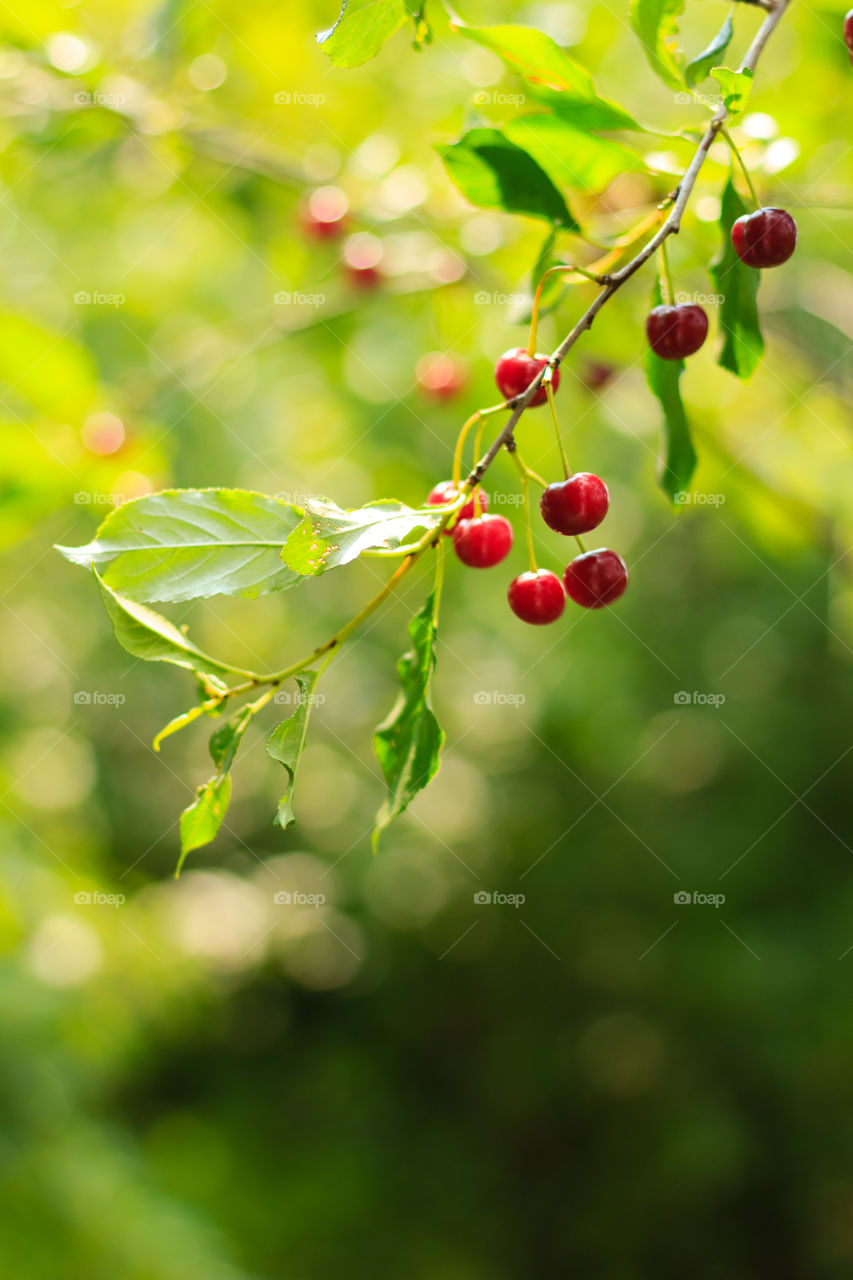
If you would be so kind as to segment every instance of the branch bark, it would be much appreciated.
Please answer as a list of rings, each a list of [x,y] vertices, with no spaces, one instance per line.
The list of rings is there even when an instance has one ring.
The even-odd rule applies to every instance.
[[[599,294],[552,354],[546,366],[515,405],[505,426],[468,476],[467,484],[472,485],[479,482],[499,452],[513,440],[515,427],[537,392],[548,369],[557,367],[585,331],[590,329],[597,314],[622,285],[638,271],[668,237],[679,233],[682,219],[703,163],[715,139],[729,116],[725,106],[721,105],[714,114],[676,190],[672,208],[658,231],[628,263],[605,278]],[[754,72],[765,47],[787,8],[791,0],[775,0],[739,66],[740,71],[748,70]]]

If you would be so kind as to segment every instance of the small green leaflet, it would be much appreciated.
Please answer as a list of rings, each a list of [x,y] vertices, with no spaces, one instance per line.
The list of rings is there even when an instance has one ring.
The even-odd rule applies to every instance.
[[[382,500],[348,511],[328,502],[312,500],[305,505],[305,518],[288,538],[281,552],[281,558],[290,570],[303,576],[318,575],[329,569],[349,563],[366,550],[381,548],[396,549],[414,530],[436,528],[443,518],[440,507],[412,508],[396,501]]]
[[[760,271],[743,265],[731,243],[731,227],[740,216],[748,211],[730,176],[722,193],[720,218],[721,246],[719,254],[711,264],[710,271],[715,290],[723,299],[718,312],[723,341],[718,356],[718,363],[744,381],[750,377],[763,355],[764,347],[757,304],[757,294],[760,281]]]
[[[661,404],[664,414],[665,458],[659,479],[659,483],[672,502],[676,502],[676,496],[688,490],[697,461],[679,388],[680,379],[685,367],[683,360],[660,359],[649,346],[645,358],[645,369],[648,385]],[[661,300],[660,282],[657,281],[653,295],[652,306],[660,305]]]
[[[175,873],[177,879],[188,853],[211,842],[218,833],[227,811],[231,792],[231,776],[226,774],[212,778],[199,789],[195,800],[181,813],[180,824],[181,852]]]
[[[580,229],[563,197],[548,175],[528,152],[513,143],[499,129],[475,128],[466,133],[454,143],[437,147],[450,178],[471,203],[480,207],[545,219],[555,225],[572,230]]]
[[[705,49],[685,67],[685,83],[689,88],[693,88],[707,78],[712,68],[725,53],[733,37],[734,31],[731,13],[726,19],[721,29]]]
[[[210,657],[191,643],[181,630],[153,610],[123,597],[108,586],[93,566],[93,571],[117,639],[124,649],[135,657],[150,661],[166,661],[208,676],[217,676],[229,673],[230,669]]]
[[[138,601],[177,602],[220,594],[250,598],[294,586],[301,578],[282,564],[279,551],[304,514],[302,509],[280,499],[249,491],[215,488],[194,490],[169,490],[135,499],[120,506],[105,519],[92,542],[80,548],[57,547],[71,562],[87,566],[97,563],[108,586]]]
[[[730,117],[743,112],[747,106],[752,86],[753,74],[749,69],[742,71],[737,71],[724,67],[716,66],[711,69],[710,74],[718,83],[722,91],[724,105]]]
[[[587,71],[567,54],[546,34],[536,29],[512,25],[472,27],[454,19],[453,27],[459,34],[495,53],[521,76],[531,91],[531,95],[545,102],[581,130],[611,130],[624,129],[642,131],[642,127],[619,105],[601,97]]]
[[[375,56],[390,37],[396,32],[406,19],[408,6],[403,0],[342,0],[339,17],[331,28],[317,35],[317,42],[322,46],[334,66],[341,68],[349,68],[361,65]]]
[[[680,89],[683,83],[682,74],[683,56],[678,46],[678,19],[684,8],[684,0],[631,0],[630,13],[631,26],[642,43],[649,64],[662,81],[673,89]]]
[[[254,704],[247,704],[214,731],[209,741],[210,754],[219,775],[227,774],[232,766],[236,753],[246,729],[256,710]]]
[[[397,670],[401,686],[401,694],[389,717],[377,730],[374,737],[374,747],[388,786],[388,794],[377,816],[373,837],[374,849],[384,828],[406,809],[417,793],[425,787],[438,771],[444,735],[429,704],[429,686],[435,663],[435,644],[437,629],[437,592],[433,590],[420,613],[413,617],[408,629],[414,647],[398,661]]]
[[[154,751],[159,752],[162,741],[192,723],[201,716],[215,711],[221,704],[221,699],[210,699],[195,706],[171,720],[158,733],[153,740],[152,745]]]
[[[306,671],[294,676],[299,690],[297,707],[293,714],[276,727],[266,743],[266,752],[286,769],[289,781],[288,788],[281,797],[275,823],[285,829],[295,822],[293,807],[293,794],[297,771],[304,746],[310,714],[313,703],[313,693],[319,674],[315,671]]]

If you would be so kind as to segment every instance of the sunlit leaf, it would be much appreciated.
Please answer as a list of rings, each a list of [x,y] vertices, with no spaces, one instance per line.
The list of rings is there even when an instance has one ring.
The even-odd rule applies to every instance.
[[[302,509],[276,498],[244,490],[213,488],[193,490],[168,490],[129,501],[112,512],[101,525],[94,540],[85,546],[57,548],[72,562],[83,565],[98,564],[105,582],[113,589],[137,601],[175,602],[219,594],[252,598],[296,585],[300,578],[281,562],[280,549],[302,518]]]
[[[210,676],[228,674],[229,668],[215,660],[191,643],[183,632],[150,608],[125,598],[110,588],[94,569],[104,604],[117,638],[122,647],[133,656],[148,661],[165,661]]]
[[[684,75],[686,84],[690,87],[694,87],[708,77],[712,68],[725,53],[733,37],[734,32],[732,15],[730,13],[726,18],[720,30],[704,50],[686,66]]]
[[[275,823],[284,829],[296,822],[293,807],[293,793],[298,767],[304,747],[308,723],[313,703],[313,693],[319,674],[314,671],[305,671],[294,676],[299,690],[297,706],[292,715],[277,726],[266,743],[266,752],[284,767],[288,776],[288,787],[280,799]]]
[[[724,67],[716,66],[711,69],[710,74],[719,84],[722,92],[723,102],[730,116],[734,116],[743,112],[748,104],[754,74],[748,69],[741,71],[737,71]]]
[[[663,82],[673,89],[680,89],[683,83],[682,72],[683,56],[678,46],[678,19],[684,9],[684,0],[631,0],[630,17],[632,27],[642,43],[649,64]]]
[[[731,227],[738,218],[748,211],[730,176],[722,193],[720,218],[721,244],[720,252],[711,265],[710,272],[716,292],[722,299],[718,311],[722,342],[718,357],[718,364],[743,380],[750,377],[763,355],[764,347],[757,304],[757,294],[760,281],[760,272],[743,264],[733,248],[731,241]]]
[[[317,40],[335,67],[348,68],[360,65],[374,57],[386,42],[399,28],[407,18],[407,5],[401,0],[343,0],[339,16],[332,27],[317,35]]]
[[[437,147],[450,177],[470,202],[478,206],[543,219],[568,229],[578,229],[578,224],[573,217],[562,195],[549,176],[529,153],[514,143],[498,129],[476,128],[469,131],[454,143]]]
[[[158,733],[153,740],[152,745],[153,749],[159,752],[162,741],[168,737],[186,727],[200,717],[213,711],[221,704],[219,699],[210,699],[193,707],[169,721]]]
[[[444,516],[439,507],[423,509],[412,508],[396,501],[378,501],[348,512],[332,503],[313,500],[306,503],[305,518],[288,539],[281,553],[282,558],[289,568],[302,575],[316,575],[352,561],[364,551],[378,548],[395,549],[415,530],[435,528]]]
[[[179,875],[188,853],[211,842],[218,833],[227,811],[231,792],[231,776],[226,774],[212,778],[198,790],[196,798],[183,812],[180,819],[181,852],[175,874]]]
[[[438,771],[444,735],[429,704],[430,681],[435,665],[435,647],[437,624],[437,594],[432,591],[421,611],[412,620],[408,629],[413,646],[398,662],[397,669],[401,687],[401,694],[389,717],[377,730],[374,737],[374,747],[387,783],[388,794],[377,816],[374,832],[374,848],[385,827],[406,809],[417,793],[425,787]]]
[[[577,128],[558,116],[542,113],[517,117],[503,125],[503,133],[512,142],[523,148],[542,168],[555,184],[597,194],[616,178],[632,170],[645,167],[642,158],[621,144]]]

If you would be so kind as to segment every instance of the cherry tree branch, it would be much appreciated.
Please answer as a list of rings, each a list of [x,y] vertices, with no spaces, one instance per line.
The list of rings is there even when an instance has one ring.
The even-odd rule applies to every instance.
[[[702,166],[713,143],[728,118],[728,110],[721,104],[711,119],[682,178],[674,192],[672,208],[658,231],[629,262],[615,272],[600,277],[601,291],[549,358],[548,363],[513,406],[511,415],[502,430],[468,476],[467,483],[470,487],[479,482],[499,452],[513,440],[515,427],[523,414],[530,405],[544,378],[559,365],[584,332],[590,329],[597,314],[622,285],[634,275],[668,238],[680,232],[681,222]],[[787,8],[791,0],[775,0],[739,66],[739,70],[754,72],[767,43]]]

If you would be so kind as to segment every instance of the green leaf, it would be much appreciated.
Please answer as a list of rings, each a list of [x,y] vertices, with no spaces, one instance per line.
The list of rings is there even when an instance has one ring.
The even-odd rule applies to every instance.
[[[736,219],[748,211],[730,176],[722,193],[720,220],[722,242],[720,252],[711,264],[710,272],[716,293],[724,298],[718,309],[722,340],[717,363],[743,380],[748,379],[754,371],[764,352],[757,302],[760,272],[743,264],[735,252],[731,242],[731,228]]]
[[[458,33],[495,53],[522,77],[534,97],[543,101],[562,114],[579,129],[626,129],[642,131],[642,127],[623,108],[599,95],[588,72],[560,48],[550,37],[536,29],[512,25],[471,27],[454,20],[453,26]]]
[[[289,537],[281,552],[282,559],[291,570],[302,575],[318,575],[329,569],[349,563],[364,551],[372,549],[395,549],[415,530],[436,528],[444,516],[439,507],[412,508],[393,500],[375,502],[354,510],[345,510],[332,503],[311,500],[306,503],[305,518]]]
[[[341,68],[349,68],[361,65],[375,56],[386,42],[399,28],[407,18],[407,6],[400,0],[343,0],[339,16],[333,27],[317,35],[317,42],[322,46],[334,66]]]
[[[294,823],[293,796],[297,770],[304,747],[309,717],[313,704],[313,692],[320,673],[313,671],[305,671],[295,676],[299,691],[298,704],[293,714],[276,727],[266,744],[266,751],[273,759],[282,764],[288,774],[289,784],[279,802],[275,823],[285,829]]]
[[[692,88],[708,77],[712,68],[725,53],[733,37],[734,32],[732,15],[729,14],[720,30],[705,49],[685,67],[685,81],[688,87]]]
[[[542,168],[555,184],[597,194],[604,190],[614,179],[628,172],[646,167],[639,156],[621,144],[577,128],[555,115],[543,114],[515,117],[503,126],[503,133],[510,141],[523,148]]]
[[[747,106],[752,86],[753,74],[751,70],[736,71],[725,67],[716,66],[711,69],[710,74],[718,83],[722,91],[724,104],[730,116],[735,116],[743,112]]]
[[[190,724],[203,715],[207,714],[221,706],[221,699],[216,698],[200,703],[174,718],[161,729],[153,740],[152,745],[154,751],[159,752],[162,741]]]
[[[248,704],[235,713],[223,724],[213,732],[209,741],[209,749],[211,757],[220,775],[228,773],[232,766],[234,758],[246,729],[256,710],[254,704]]]
[[[488,128],[474,128],[453,143],[436,148],[444,163],[450,177],[466,198],[477,206],[544,219],[568,229],[580,229],[563,197],[548,175],[526,151],[512,142],[500,130]]]
[[[425,787],[438,771],[444,735],[429,704],[429,687],[435,664],[435,644],[437,629],[437,591],[432,591],[422,610],[411,620],[408,630],[414,647],[396,664],[402,693],[389,716],[374,735],[374,747],[387,783],[388,794],[377,816],[373,839],[375,849],[382,831],[392,820],[406,809],[416,794]]]
[[[682,74],[683,56],[677,44],[678,30],[678,19],[684,8],[684,0],[631,0],[630,13],[631,26],[642,43],[649,64],[662,81],[672,89],[682,88]]]
[[[121,505],[104,520],[92,542],[80,548],[56,548],[74,564],[108,566],[102,577],[110,587],[138,601],[181,601],[220,594],[252,598],[296,585],[300,577],[286,568],[279,557],[282,546],[303,517],[302,509],[276,498],[244,490],[213,488],[196,490],[170,490],[133,500]]]
[[[658,357],[649,346],[645,358],[645,369],[648,385],[661,404],[664,415],[665,459],[658,481],[673,503],[678,495],[687,491],[697,463],[697,459],[680,393],[680,379],[685,367],[684,360],[668,360]],[[657,305],[662,301],[659,280],[655,286],[652,305]]]
[[[125,598],[110,588],[93,568],[107,613],[110,618],[117,639],[124,649],[135,657],[150,661],[166,661],[210,677],[229,673],[230,669],[206,654],[189,641],[185,634],[166,619],[147,607]]]
[[[196,799],[183,811],[180,820],[181,853],[175,873],[176,878],[179,874],[188,853],[211,842],[218,833],[227,811],[231,792],[231,776],[227,773],[222,776],[215,776],[198,789]]]

